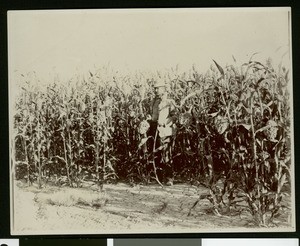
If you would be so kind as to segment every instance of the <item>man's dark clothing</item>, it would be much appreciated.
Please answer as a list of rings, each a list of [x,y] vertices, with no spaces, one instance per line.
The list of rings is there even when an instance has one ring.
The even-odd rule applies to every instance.
[[[162,101],[160,97],[156,96],[153,100],[151,106],[150,113],[152,121],[157,122],[157,121],[159,117],[159,105],[161,102]]]

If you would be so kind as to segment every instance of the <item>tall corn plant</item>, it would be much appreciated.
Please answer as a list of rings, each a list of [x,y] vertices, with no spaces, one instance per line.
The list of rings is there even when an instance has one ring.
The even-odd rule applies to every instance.
[[[17,166],[22,165],[26,165],[26,175],[22,175],[27,177],[27,183],[30,184],[34,180],[36,180],[40,189],[42,187],[44,174],[43,173],[44,166],[46,165],[46,154],[47,144],[46,133],[48,129],[46,124],[44,124],[46,119],[46,111],[45,96],[43,93],[36,91],[27,82],[28,88],[23,87],[20,98],[22,100],[16,105],[18,114],[15,118],[16,127],[18,134],[14,137],[17,144],[21,139],[21,149],[24,151],[23,156],[20,161],[19,156],[15,156]],[[14,153],[19,153],[20,149]],[[20,105],[21,102],[24,105]]]
[[[222,78],[214,81],[219,97],[216,113],[212,115],[212,123],[215,129],[215,136],[209,140],[210,148],[208,152],[210,156],[207,161],[212,168],[210,174],[210,187],[211,193],[209,197],[218,213],[223,206],[229,209],[238,205],[243,201],[247,202],[249,210],[253,216],[256,224],[264,226],[269,225],[277,214],[283,207],[280,203],[284,194],[281,189],[289,183],[290,157],[289,122],[281,118],[285,114],[285,119],[289,119],[287,87],[287,72],[278,76],[273,70],[257,62],[250,62],[244,65],[245,69],[241,73],[232,67],[227,68],[225,72],[218,65]]]
[[[33,121],[33,118],[30,113],[29,108],[29,94],[26,88],[22,87],[23,92],[20,95],[20,99],[15,105],[16,113],[14,119],[14,129],[12,139],[13,137],[12,147],[13,151],[12,153],[13,165],[15,169],[16,177],[21,178],[25,177],[27,180],[27,184],[30,185],[32,181],[31,163],[29,158],[30,154],[29,146],[30,136],[28,136],[28,131],[32,129],[31,125],[31,121]]]

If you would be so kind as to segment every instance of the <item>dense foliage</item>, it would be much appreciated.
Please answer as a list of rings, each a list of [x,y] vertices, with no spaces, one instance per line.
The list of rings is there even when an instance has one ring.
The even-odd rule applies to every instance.
[[[281,204],[283,197],[290,193],[291,173],[291,119],[289,71],[280,66],[276,72],[269,61],[265,65],[259,62],[251,61],[239,67],[233,65],[223,68],[216,62],[206,74],[199,74],[194,67],[187,73],[178,74],[174,71],[160,76],[164,78],[168,84],[169,97],[176,102],[176,131],[173,137],[171,159],[167,165],[171,165],[174,182],[188,182],[205,185],[210,188],[210,194],[205,197],[211,201],[214,210],[221,214],[240,207],[249,211],[258,225],[268,225],[285,207]],[[156,78],[146,78],[142,75],[138,75],[122,77],[99,70],[89,74],[88,78],[78,77],[65,84],[55,82],[41,88],[36,78],[23,76],[22,87],[15,103],[12,157],[16,178],[26,180],[28,184],[37,183],[41,188],[45,182],[76,187],[87,181],[96,182],[101,188],[104,182],[121,181],[150,183],[156,180],[160,183],[164,176],[158,177],[154,163],[155,153],[161,150],[149,149],[149,137],[143,128],[153,95],[152,87]],[[160,173],[164,174],[164,168],[160,168]]]

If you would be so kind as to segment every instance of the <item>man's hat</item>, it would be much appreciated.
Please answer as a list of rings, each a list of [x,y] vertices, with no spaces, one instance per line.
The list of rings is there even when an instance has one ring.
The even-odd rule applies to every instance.
[[[154,88],[161,87],[166,87],[166,83],[164,81],[160,80],[158,82],[157,80],[155,84],[154,82]]]

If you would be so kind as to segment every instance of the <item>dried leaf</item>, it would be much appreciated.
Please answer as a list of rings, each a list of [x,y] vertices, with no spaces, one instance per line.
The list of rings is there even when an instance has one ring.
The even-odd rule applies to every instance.
[[[146,138],[142,138],[138,146],[138,149],[140,149],[147,141],[150,137],[144,137]]]
[[[213,60],[218,69],[222,76],[226,75],[225,74],[223,68],[214,60]]]
[[[249,124],[239,124],[242,126],[247,130],[249,131],[251,129],[251,125]]]

